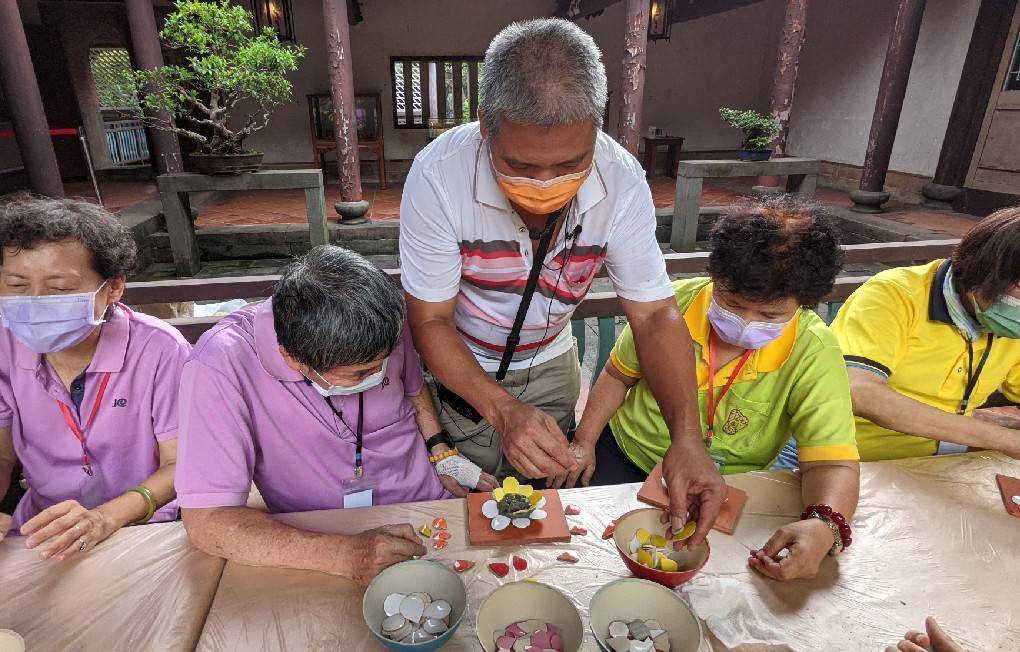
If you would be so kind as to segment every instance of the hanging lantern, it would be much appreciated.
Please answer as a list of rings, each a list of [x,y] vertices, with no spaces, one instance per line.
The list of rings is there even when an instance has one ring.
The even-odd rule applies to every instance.
[[[292,42],[296,41],[293,24],[293,14],[290,0],[252,0],[252,6],[255,23],[255,32],[260,34],[264,27],[271,27],[277,34],[280,40]]]
[[[649,41],[665,40],[669,42],[672,23],[672,0],[650,0],[649,24],[647,37]]]

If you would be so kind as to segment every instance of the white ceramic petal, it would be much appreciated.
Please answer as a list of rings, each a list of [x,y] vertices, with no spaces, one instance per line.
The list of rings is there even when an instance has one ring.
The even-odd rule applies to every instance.
[[[530,518],[532,520],[541,520],[547,517],[547,513],[543,510],[537,509],[531,513]]]
[[[532,520],[528,518],[516,518],[511,521],[515,527],[520,529],[524,529],[530,526]]]
[[[496,517],[492,518],[491,525],[494,530],[501,531],[505,529],[510,525],[511,519],[504,515],[497,515]]]
[[[541,509],[545,506],[547,501],[544,495],[538,502],[535,506],[535,509]]]
[[[499,513],[498,509],[498,505],[497,501],[493,500],[489,500],[482,504],[482,514],[487,518],[495,518]]]

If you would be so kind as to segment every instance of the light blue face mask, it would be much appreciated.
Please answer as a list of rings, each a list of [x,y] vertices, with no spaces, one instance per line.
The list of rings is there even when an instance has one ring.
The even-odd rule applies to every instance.
[[[388,361],[388,357],[383,361],[381,369],[378,372],[367,377],[357,384],[349,387],[333,385],[328,382],[319,372],[312,370],[318,380],[312,382],[314,388],[324,397],[352,395],[366,391],[380,384],[383,380],[385,376]]]
[[[95,303],[97,295],[106,285],[105,281],[96,291],[82,293],[34,296],[0,296],[0,321],[27,348],[38,354],[54,353],[73,347],[87,338],[96,327],[104,323],[104,319],[95,319]]]

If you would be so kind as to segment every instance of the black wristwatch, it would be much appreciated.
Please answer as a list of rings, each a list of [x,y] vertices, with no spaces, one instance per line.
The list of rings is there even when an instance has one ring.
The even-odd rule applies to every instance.
[[[429,438],[425,443],[426,448],[430,453],[433,447],[440,444],[445,444],[452,449],[454,446],[453,442],[448,432],[444,429],[435,435]]]

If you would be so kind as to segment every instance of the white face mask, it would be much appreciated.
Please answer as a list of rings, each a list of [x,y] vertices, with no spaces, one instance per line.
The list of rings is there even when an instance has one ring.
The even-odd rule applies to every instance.
[[[377,372],[367,377],[357,384],[349,387],[333,385],[328,382],[318,371],[311,370],[318,377],[318,381],[313,381],[313,387],[324,397],[351,395],[361,393],[379,385],[383,380],[385,376],[388,361],[388,357],[383,360],[381,369]]]

